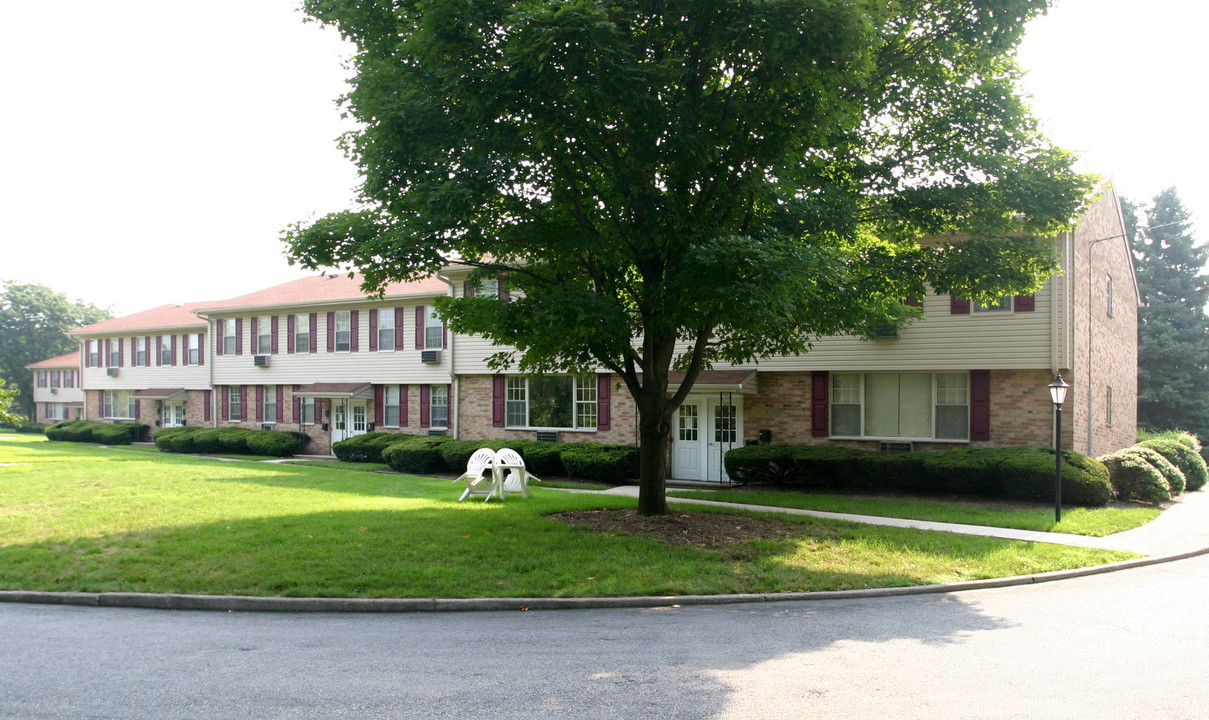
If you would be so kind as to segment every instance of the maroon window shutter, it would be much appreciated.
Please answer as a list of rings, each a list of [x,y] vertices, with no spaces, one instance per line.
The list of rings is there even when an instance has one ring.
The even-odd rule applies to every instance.
[[[221,397],[220,418],[224,421],[229,420],[229,403],[230,391],[229,386],[222,386]]]
[[[322,402],[321,398],[313,398],[313,408],[314,422],[318,424],[322,423]]]
[[[498,283],[498,299],[505,301],[510,301],[510,293],[505,284],[502,278]]]
[[[597,431],[607,431],[611,429],[611,395],[610,374],[606,373],[601,373],[597,375]]]
[[[284,396],[284,386],[280,385],[276,385],[276,404],[277,408],[276,412],[278,413],[277,421],[284,422],[284,420],[282,416],[284,412],[284,404],[283,400]]]
[[[359,352],[359,324],[360,310],[354,310],[350,312],[350,352]]]
[[[812,428],[812,437],[825,437],[829,435],[829,371],[812,371],[812,402],[811,406]]]
[[[302,398],[297,395],[293,395],[292,402],[292,421],[296,423],[301,423],[302,421],[301,407]],[[295,393],[299,391],[300,387],[299,385],[293,385],[291,390]]]
[[[259,323],[259,316],[254,316],[250,318],[250,337],[253,355],[258,354],[260,351],[258,339]]]
[[[326,313],[327,325],[326,341],[327,345],[327,352],[334,352],[335,348],[335,311],[330,311]]]
[[[287,314],[287,354],[295,354],[295,348],[296,316],[293,314]]]
[[[318,341],[317,336],[317,313],[310,313],[309,316],[309,352],[313,353],[317,352],[317,345]]]
[[[430,427],[430,386],[425,384],[420,386],[420,428],[426,428]]]
[[[369,325],[369,350],[374,351],[378,350],[377,334],[378,328],[378,309],[370,309],[368,321]]]
[[[224,320],[220,319],[216,321],[215,350],[216,356],[224,356],[224,349],[223,344],[225,335]]]
[[[173,334],[170,338],[171,354],[171,365],[174,366],[178,365],[177,356],[177,336]]]
[[[475,289],[474,285],[470,284],[469,281],[463,281],[463,293],[464,297],[471,298],[475,297]]]
[[[205,354],[204,350],[205,340],[205,333],[198,333],[198,366],[204,366],[205,362]]]
[[[912,307],[920,308],[924,305],[921,299],[914,297],[909,297],[905,300],[905,304]]]
[[[118,348],[118,367],[124,367],[124,346],[123,339],[119,337],[120,338],[115,338]]]
[[[265,387],[259,384],[256,388],[256,401],[255,414],[256,422],[263,422],[263,407],[265,395]]]
[[[950,313],[953,315],[970,314],[970,304],[969,300],[966,300],[950,295]]]
[[[275,355],[279,353],[279,341],[278,337],[279,333],[279,318],[276,314],[271,317],[271,354]]]
[[[399,385],[400,403],[400,418],[399,423],[400,427],[407,427],[408,423],[408,385]]]
[[[204,402],[203,415],[204,421],[209,422],[212,416],[212,412],[211,408],[212,404],[212,390],[203,390],[203,404]]]
[[[131,366],[133,367],[137,366],[138,361],[137,356],[137,337],[133,336],[129,338],[130,342],[131,352]]]
[[[162,335],[157,335],[155,338],[155,366],[162,366],[162,354],[161,350],[162,344]]]
[[[493,380],[492,411],[492,416],[493,426],[498,427],[504,427],[505,423],[505,379],[503,375],[494,375]]]
[[[416,322],[415,337],[415,349],[419,350],[423,350],[425,346],[425,319],[426,321],[425,307],[421,305],[415,307],[415,318]]]
[[[1031,312],[1035,311],[1035,295],[1029,294],[1031,295],[1019,295],[1014,298],[1014,308],[1016,312]]]
[[[111,339],[105,339],[103,343],[103,355],[101,359],[101,367],[109,367],[111,351]]]
[[[236,354],[237,356],[242,355],[243,345],[242,318],[235,318],[235,336]],[[240,398],[245,401],[246,401],[246,398]]]
[[[971,370],[970,376],[971,441],[990,441],[990,416],[989,412],[990,400],[990,393],[989,370]]]
[[[384,411],[383,407],[384,399],[384,388],[380,385],[374,385],[374,422],[377,427],[383,425]],[[373,315],[375,311],[371,310],[371,328],[373,324]]]
[[[397,307],[394,309],[395,317],[395,327],[394,350],[404,350],[404,319],[405,313],[403,307]]]
[[[447,349],[448,345],[448,325],[446,321],[442,321],[442,349]]]
[[[241,409],[241,421],[245,422],[249,421],[252,416],[249,407],[251,400],[249,393],[248,386],[244,385],[240,385]]]

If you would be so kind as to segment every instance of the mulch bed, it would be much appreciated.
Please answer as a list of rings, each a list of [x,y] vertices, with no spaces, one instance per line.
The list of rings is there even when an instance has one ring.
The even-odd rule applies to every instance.
[[[644,516],[631,509],[598,509],[562,512],[550,515],[553,520],[601,532],[645,537],[660,540],[670,545],[709,547],[720,547],[754,539],[775,539],[788,536],[790,532],[785,523],[775,520],[748,516],[706,512],[674,512],[660,516]]]

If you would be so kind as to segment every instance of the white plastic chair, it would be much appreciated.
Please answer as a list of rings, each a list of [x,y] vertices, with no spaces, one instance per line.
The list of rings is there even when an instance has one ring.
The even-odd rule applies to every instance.
[[[461,482],[467,487],[459,499],[459,503],[472,495],[486,495],[484,502],[490,501],[492,495],[498,492],[501,500],[503,499],[503,490],[495,470],[496,452],[488,448],[481,448],[473,453],[468,462],[466,472],[452,482],[455,484]]]
[[[517,451],[509,448],[503,448],[496,453],[494,470],[501,492],[519,493],[526,498],[534,497],[528,488],[529,479],[540,482],[540,479],[528,473],[523,459]]]

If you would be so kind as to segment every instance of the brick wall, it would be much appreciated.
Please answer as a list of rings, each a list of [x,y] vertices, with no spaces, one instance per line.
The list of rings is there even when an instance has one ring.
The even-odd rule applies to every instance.
[[[1084,453],[1099,456],[1133,444],[1136,439],[1137,382],[1137,296],[1127,242],[1124,238],[1115,197],[1108,190],[1085,214],[1073,238],[1073,268],[1071,274],[1074,310],[1073,321],[1073,370],[1063,376],[1073,385],[1064,408],[1071,425],[1073,448]],[[1112,314],[1108,312],[1108,279],[1112,277]],[[1109,387],[1113,397],[1110,426],[1107,400]]]
[[[515,430],[494,426],[492,417],[493,377],[489,375],[463,376],[458,383],[458,435],[460,439],[481,440],[536,439],[535,430]],[[570,431],[560,431],[559,438],[561,442],[596,442],[612,444],[637,444],[636,407],[628,391],[618,377],[612,376],[610,430],[586,432]]]

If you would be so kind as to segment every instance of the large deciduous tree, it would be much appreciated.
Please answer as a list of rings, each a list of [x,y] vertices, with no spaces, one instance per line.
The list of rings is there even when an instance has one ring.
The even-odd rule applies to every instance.
[[[67,353],[76,347],[76,343],[65,334],[68,330],[107,319],[112,313],[81,300],[71,301],[63,294],[39,284],[5,281],[0,296],[0,377],[6,378],[20,392],[17,401],[25,414],[34,418],[32,373],[24,367],[32,363]]]
[[[358,269],[371,291],[388,280],[419,278],[458,261],[511,287],[510,300],[481,297],[440,301],[439,309],[455,331],[481,334],[514,349],[493,357],[495,365],[529,372],[609,370],[618,375],[638,406],[641,452],[640,513],[666,513],[664,486],[674,414],[702,370],[716,363],[807,352],[813,338],[912,319],[905,297],[922,296],[926,286],[982,300],[1034,289],[1055,266],[1048,237],[1069,225],[1090,187],[1089,179],[1071,172],[1071,155],[1048,144],[1017,92],[1013,54],[1027,21],[1045,9],[1046,0],[382,0],[308,0],[305,10],[355,43],[354,76],[342,105],[361,125],[342,142],[362,173],[361,206],[287,229],[287,255],[304,266]],[[677,392],[668,394],[669,370],[686,372]],[[920,243],[924,236],[961,239]]]
[[[1190,232],[1190,218],[1173,187],[1159,193],[1144,210],[1145,225],[1138,227],[1138,206],[1123,200],[1123,206],[1137,264],[1138,280],[1144,305],[1139,310],[1138,420],[1140,425],[1153,429],[1185,429],[1204,437],[1209,436],[1209,320],[1204,312],[1209,300],[1209,277],[1205,273],[1209,250],[1196,242]]]

